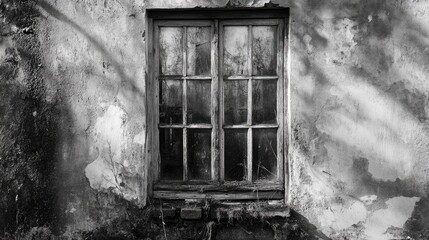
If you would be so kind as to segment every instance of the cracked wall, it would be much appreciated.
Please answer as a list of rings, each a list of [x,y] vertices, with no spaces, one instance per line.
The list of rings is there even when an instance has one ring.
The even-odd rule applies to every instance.
[[[29,157],[37,163],[43,159],[49,159],[60,177],[45,179],[46,183],[55,183],[56,189],[41,188],[43,192],[51,189],[58,205],[53,211],[60,212],[57,231],[63,233],[92,230],[109,221],[125,215],[130,205],[141,207],[148,203],[147,192],[148,161],[146,157],[147,122],[145,89],[148,79],[146,65],[146,42],[148,37],[145,28],[146,9],[155,8],[289,7],[291,15],[290,30],[290,131],[289,156],[290,176],[289,201],[291,208],[305,217],[328,237],[335,239],[356,239],[423,238],[428,236],[429,216],[428,210],[429,154],[429,86],[427,82],[429,53],[429,4],[424,1],[381,0],[351,1],[209,0],[188,1],[184,0],[141,1],[105,0],[72,2],[41,0],[24,4],[5,1],[1,6],[3,20],[0,50],[2,101],[12,103],[1,105],[2,117],[1,142],[13,141],[19,128],[10,124],[35,122],[38,127],[52,126],[49,130],[32,135],[32,128],[26,129],[22,138],[34,139],[42,144],[35,147],[31,144],[23,145],[25,157],[15,145],[3,144],[0,162],[7,164],[14,159],[26,169],[26,162],[18,159]],[[3,178],[2,188],[10,190],[2,202],[23,210],[12,199],[21,191],[20,184],[31,190],[23,179],[11,185]],[[13,8],[23,4],[30,10],[31,24],[14,15]],[[16,209],[0,218],[0,226],[4,225],[3,229],[14,229],[14,225],[6,225],[8,217],[15,218]],[[37,180],[41,171],[29,171],[20,178]],[[24,110],[20,115],[12,108],[13,104]],[[39,224],[29,221],[27,225],[31,227]],[[32,100],[25,100],[29,92]],[[40,102],[34,107],[31,102]]]

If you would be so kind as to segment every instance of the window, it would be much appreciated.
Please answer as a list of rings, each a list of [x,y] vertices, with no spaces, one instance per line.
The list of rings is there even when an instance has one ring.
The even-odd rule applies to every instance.
[[[190,20],[182,15],[176,19],[171,15],[166,18],[153,19],[153,55],[155,102],[155,121],[157,128],[158,143],[157,172],[155,178],[154,193],[155,197],[171,198],[201,198],[210,197],[220,199],[284,198],[285,118],[285,49],[285,22],[284,12],[276,15],[254,13],[241,15],[237,13],[221,14],[212,11],[205,17]]]

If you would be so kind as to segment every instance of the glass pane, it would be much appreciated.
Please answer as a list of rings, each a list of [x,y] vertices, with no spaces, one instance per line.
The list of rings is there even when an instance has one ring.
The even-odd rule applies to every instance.
[[[241,129],[239,130],[225,130],[225,143],[224,153],[225,173],[225,181],[241,181],[246,180],[247,172],[247,129]]]
[[[160,67],[160,71],[161,75],[182,75],[183,71],[183,54],[182,43],[183,33],[182,28],[176,27],[160,27],[159,46]]]
[[[187,30],[187,75],[191,76],[198,75],[210,75],[211,54],[210,35],[210,27],[188,27]]]
[[[224,83],[224,123],[228,125],[242,124],[247,122],[247,106],[248,84],[247,80],[225,80]]]
[[[166,180],[183,180],[183,157],[182,153],[183,145],[182,129],[159,129],[160,148],[161,158],[161,179]]]
[[[167,124],[178,124],[182,123],[183,118],[182,111],[182,94],[183,90],[182,85],[182,80],[162,80],[160,88],[160,102],[159,106],[160,114],[160,123]]]
[[[253,173],[253,180],[275,180],[277,173],[277,129],[254,129],[253,132],[253,149],[252,147],[253,155],[252,165]]]
[[[277,109],[277,80],[253,80],[252,83],[252,108],[252,124],[269,124],[276,123]]]
[[[211,111],[211,81],[207,81],[203,80],[202,81],[192,80],[187,80],[187,119],[188,123],[206,123],[210,124],[211,122],[210,109]]]
[[[249,75],[248,64],[248,27],[242,26],[225,26],[224,29],[224,51],[223,49],[224,67],[223,73],[225,76],[240,75]]]
[[[188,145],[188,176],[190,180],[211,180],[211,129],[188,129],[188,139],[187,137]]]
[[[253,26],[252,29],[253,36],[252,43],[252,75],[276,75],[277,60],[276,55],[277,48],[276,43],[276,36],[277,26]]]

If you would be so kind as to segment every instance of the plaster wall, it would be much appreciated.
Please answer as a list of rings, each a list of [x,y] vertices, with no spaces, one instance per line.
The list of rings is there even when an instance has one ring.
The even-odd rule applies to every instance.
[[[154,0],[140,1],[108,0],[82,1],[42,0],[34,3],[37,14],[32,41],[39,43],[35,47],[42,67],[37,72],[43,80],[36,84],[43,87],[42,101],[60,109],[54,120],[57,125],[56,138],[51,147],[56,151],[53,157],[60,177],[56,178],[59,208],[66,214],[60,224],[65,232],[91,230],[114,218],[124,214],[129,204],[143,207],[149,203],[147,179],[148,173],[147,123],[152,114],[146,110],[147,99],[150,94],[145,91],[150,69],[146,69],[146,47],[148,36],[146,30],[146,10],[153,8],[220,8],[277,6],[290,8],[289,77],[289,121],[290,139],[288,144],[289,176],[288,202],[291,208],[304,216],[327,236],[334,239],[390,239],[424,231],[429,224],[428,196],[429,170],[429,67],[429,1],[373,0],[359,1],[229,0]],[[23,46],[17,37],[4,37],[0,49],[0,62],[4,65],[10,57],[10,50]],[[26,84],[24,80],[29,71],[19,64],[17,75],[2,77],[2,83],[12,80],[17,87]],[[13,21],[8,28],[21,34],[26,29]]]

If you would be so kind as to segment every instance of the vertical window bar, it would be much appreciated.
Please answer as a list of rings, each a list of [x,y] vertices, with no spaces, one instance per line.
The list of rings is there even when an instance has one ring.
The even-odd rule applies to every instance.
[[[183,30],[182,44],[183,60],[183,66],[182,75],[184,76],[183,85],[183,95],[182,106],[183,124],[184,125],[183,132],[183,180],[186,181],[188,180],[188,171],[187,150],[187,127],[186,129],[187,121],[187,80],[186,76],[187,64],[187,51],[186,47],[187,39],[187,28],[186,26],[182,28]]]
[[[155,69],[154,70],[154,90],[155,88],[154,94],[155,98],[154,102],[156,107],[155,108],[155,115],[153,118],[154,123],[155,121],[155,126],[159,126],[159,116],[160,118],[159,109],[159,100],[161,96],[159,96],[159,67],[160,63],[159,50],[159,41],[160,37],[159,35],[160,33],[158,23],[155,22],[153,30],[154,30],[154,34],[155,38],[154,45],[151,49],[153,51],[154,57],[154,63],[153,65]],[[161,159],[160,155],[157,155],[158,159],[156,163],[157,172],[155,181],[156,180],[160,179],[161,173]],[[161,152],[159,150],[160,146],[159,141],[159,130],[157,127],[155,131],[156,134],[153,135],[151,140],[156,143],[158,148],[157,153]]]
[[[219,35],[218,39],[219,47],[219,59],[219,65],[215,67],[218,69],[219,86],[219,90],[220,112],[220,117],[219,115],[220,126],[219,131],[220,129],[220,162],[219,179],[221,182],[224,181],[225,164],[224,163],[225,159],[224,154],[224,131],[223,127],[224,123],[224,104],[223,87],[224,89],[223,69],[224,59],[223,61],[224,41],[223,35],[224,27],[223,22],[219,22],[221,23],[218,25]]]
[[[285,152],[284,151],[284,147],[283,134],[282,136],[284,126],[283,121],[284,111],[282,94],[284,82],[283,78],[284,80],[282,68],[283,64],[283,45],[282,41],[283,31],[282,32],[283,25],[281,19],[277,26],[277,54],[277,75],[279,76],[277,80],[277,121],[279,128],[277,134],[277,181],[282,181],[284,177],[283,171],[284,173],[283,161]]]
[[[252,38],[253,36],[252,31],[252,25],[248,25],[248,55],[249,59],[248,64],[249,77],[248,82],[248,110],[247,123],[249,126],[252,125],[252,71]],[[247,150],[248,154],[247,153],[248,158],[247,159],[247,180],[252,183],[252,161],[253,157],[252,148],[252,133],[252,128],[249,127],[248,132]]]
[[[218,20],[214,20],[211,24],[211,75],[212,79],[211,84],[211,121],[212,125],[211,150],[212,155],[211,158],[211,180],[219,180],[218,172],[219,173],[218,165],[219,166],[219,118],[219,101],[220,101],[218,92],[219,90],[219,83],[217,75],[218,53]]]

